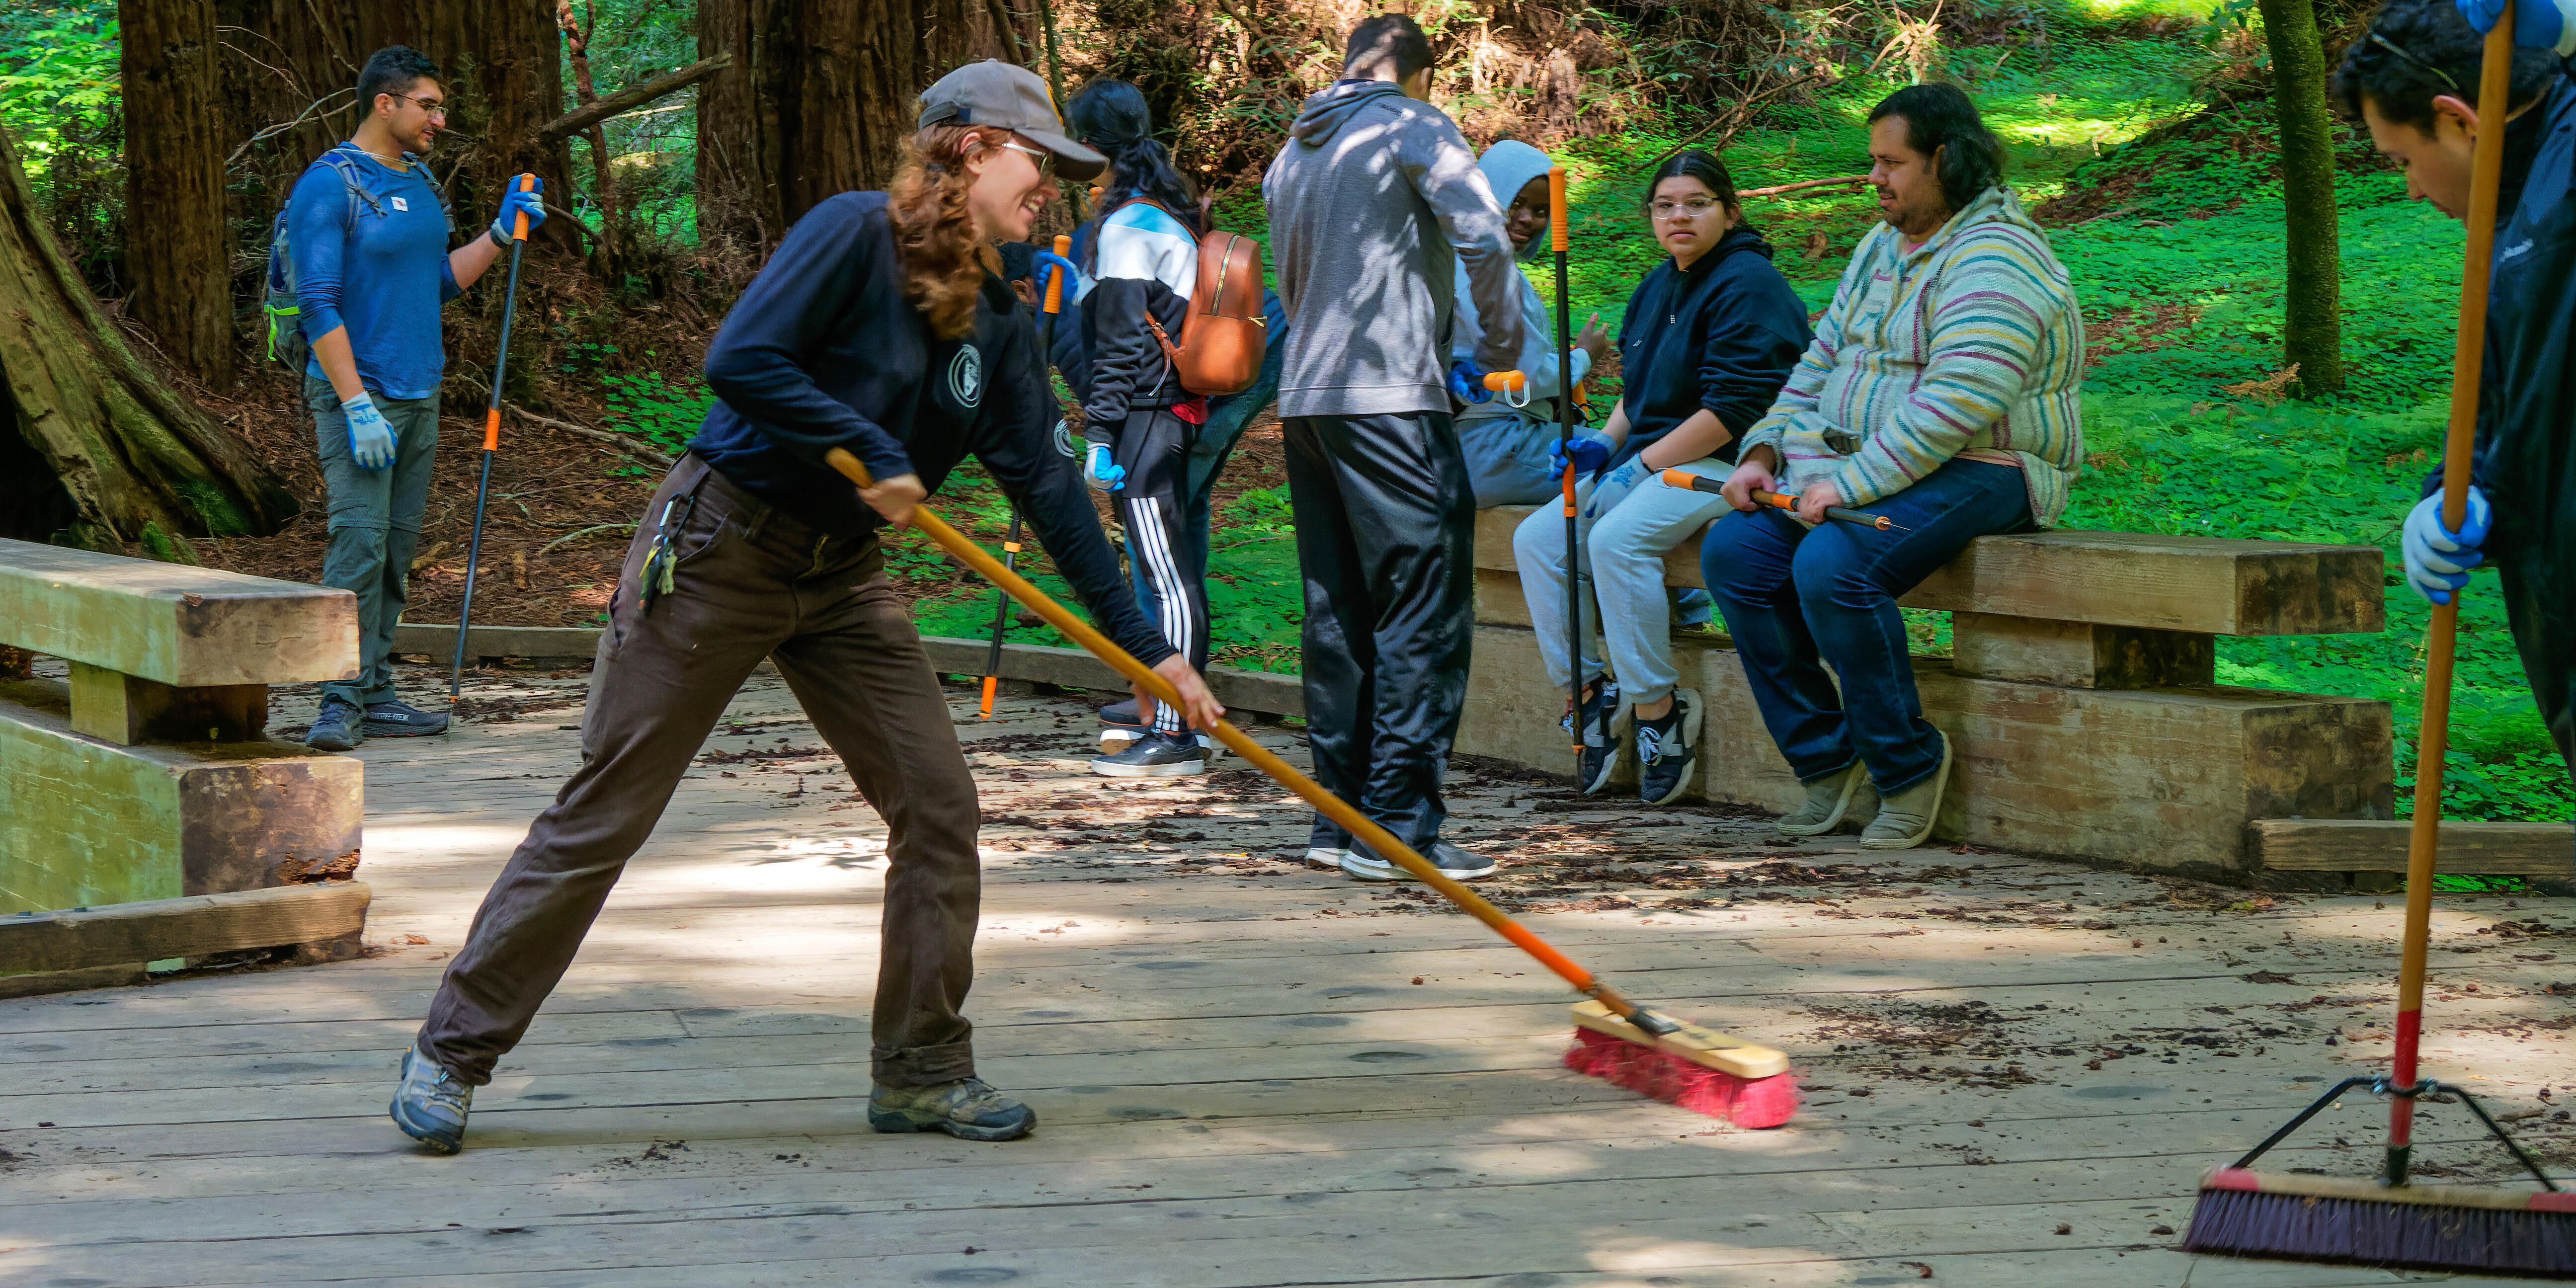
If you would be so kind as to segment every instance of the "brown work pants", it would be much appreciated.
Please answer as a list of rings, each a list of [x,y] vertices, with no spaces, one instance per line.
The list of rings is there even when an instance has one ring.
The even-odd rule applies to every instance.
[[[501,871],[448,970],[418,1038],[419,1048],[473,1086],[488,1082],[497,1058],[515,1046],[569,965],[629,857],[643,844],[717,719],[758,662],[771,658],[808,716],[889,826],[881,956],[872,1030],[874,1077],[887,1085],[917,1087],[974,1075],[969,1024],[959,1012],[970,986],[980,887],[977,793],[908,610],[886,583],[878,540],[831,538],[766,507],[692,455],[684,457],[658,489],[627,553],[583,724],[584,761]],[[679,556],[675,589],[643,605],[638,578],[668,504],[696,499],[674,544]]]

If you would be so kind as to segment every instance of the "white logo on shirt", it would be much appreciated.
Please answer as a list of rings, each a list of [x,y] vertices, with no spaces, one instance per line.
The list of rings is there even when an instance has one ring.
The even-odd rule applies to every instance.
[[[972,343],[960,347],[950,365],[947,375],[953,400],[962,408],[973,409],[979,405],[982,385],[984,381],[980,353]]]
[[[2508,261],[2531,251],[2534,245],[2533,240],[2527,239],[2521,243],[2506,250],[2499,258],[2499,262]]]
[[[393,207],[396,211],[407,212],[409,208],[405,198],[397,196],[390,199]]]

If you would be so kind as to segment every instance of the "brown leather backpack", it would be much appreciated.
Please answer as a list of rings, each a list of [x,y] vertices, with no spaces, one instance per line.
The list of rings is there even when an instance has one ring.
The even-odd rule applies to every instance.
[[[1149,313],[1146,320],[1184,390],[1203,396],[1237,393],[1251,386],[1259,372],[1266,348],[1266,322],[1263,314],[1264,272],[1261,244],[1242,234],[1210,229],[1199,239],[1196,280],[1178,345]],[[1131,198],[1157,208],[1187,227],[1171,210],[1149,197]]]

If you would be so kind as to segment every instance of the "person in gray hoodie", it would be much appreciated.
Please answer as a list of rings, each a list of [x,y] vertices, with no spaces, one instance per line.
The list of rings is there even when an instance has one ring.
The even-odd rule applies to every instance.
[[[1458,879],[1490,875],[1495,863],[1439,839],[1446,812],[1439,787],[1463,706],[1470,646],[1474,495],[1450,410],[1447,376],[1456,266],[1463,261],[1478,316],[1489,320],[1474,364],[1487,372],[1514,368],[1522,348],[1521,279],[1494,195],[1457,125],[1427,101],[1433,61],[1428,40],[1408,16],[1371,17],[1352,30],[1341,79],[1308,99],[1263,180],[1280,295],[1292,323],[1279,393],[1304,590],[1303,676],[1310,749],[1318,781]],[[1318,815],[1307,856],[1366,880],[1403,880],[1406,874]]]
[[[1557,398],[1581,383],[1612,347],[1597,312],[1571,337],[1570,370],[1561,374],[1553,313],[1524,273],[1518,292],[1524,339],[1515,365],[1527,378],[1528,402],[1516,407],[1499,396],[1465,406],[1457,415],[1457,427],[1479,510],[1500,505],[1537,503],[1558,496],[1551,450],[1558,444]],[[1506,139],[1490,146],[1477,163],[1497,198],[1504,203],[1506,231],[1520,263],[1538,262],[1548,253],[1551,201],[1547,178],[1553,162],[1544,152],[1526,143]],[[1484,329],[1472,303],[1472,287],[1461,259],[1453,288],[1458,308],[1450,349],[1455,362],[1472,362],[1484,340]]]

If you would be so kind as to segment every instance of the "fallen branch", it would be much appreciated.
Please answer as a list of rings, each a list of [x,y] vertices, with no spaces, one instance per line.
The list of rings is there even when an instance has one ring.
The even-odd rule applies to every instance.
[[[631,436],[611,431],[592,428],[537,414],[515,404],[503,404],[514,414],[534,423],[607,444],[641,462],[667,469],[676,463],[674,458],[639,442]]]
[[[557,538],[539,549],[535,556],[541,557],[559,547],[590,535],[608,531],[631,532],[638,526],[635,522],[596,525],[580,529]]]
[[[694,84],[710,75],[731,65],[733,55],[726,53],[703,59],[661,77],[635,85],[580,107],[540,128],[537,135],[549,142],[565,138]]]
[[[1864,184],[1870,181],[1867,174],[1845,176],[1811,180],[1738,191],[1738,197],[1772,196],[1827,187],[1837,187]]]

